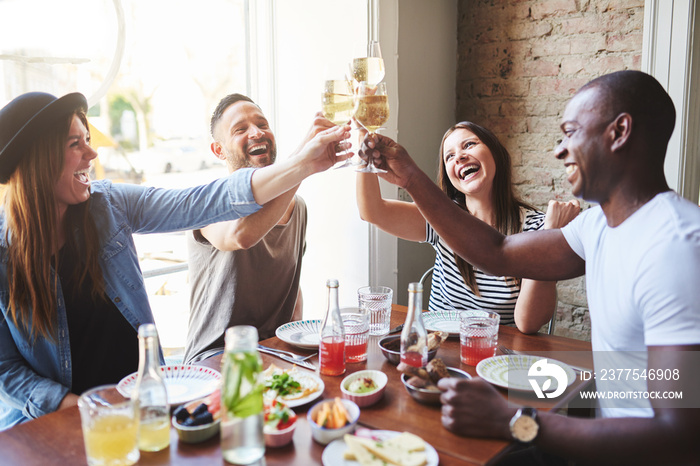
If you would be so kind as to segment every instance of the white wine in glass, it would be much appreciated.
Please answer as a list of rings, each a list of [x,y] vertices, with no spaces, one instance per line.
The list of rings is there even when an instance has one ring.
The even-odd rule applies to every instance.
[[[352,87],[348,81],[344,80],[327,80],[324,87],[324,91],[322,95],[322,110],[324,117],[337,125],[347,124],[352,118],[354,111],[354,105]]]
[[[370,41],[366,46],[364,52],[362,47],[358,47],[356,58],[353,59],[351,67],[352,77],[356,83],[365,82],[371,85],[376,85],[383,80],[385,73],[385,68],[380,46],[378,41]]]
[[[355,96],[355,109],[354,118],[364,128],[371,133],[377,132],[389,119],[389,106],[385,83],[382,82],[376,85],[371,85],[365,82],[361,82],[358,87]],[[386,171],[375,167],[370,157],[366,166],[356,169],[356,171],[368,173],[386,173]]]
[[[366,95],[357,97],[355,107],[355,119],[370,132],[374,133],[386,123],[389,117],[389,113],[388,96],[384,95]]]
[[[353,79],[357,82],[366,82],[370,84],[375,85],[382,81],[385,75],[384,60],[380,57],[363,57],[361,58],[354,58],[352,64],[352,69]]]

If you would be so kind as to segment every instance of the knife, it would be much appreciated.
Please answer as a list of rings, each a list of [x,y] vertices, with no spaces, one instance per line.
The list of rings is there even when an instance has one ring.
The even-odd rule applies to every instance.
[[[288,356],[271,351],[266,348],[258,347],[259,352],[271,355],[296,365],[316,372],[316,367],[311,363],[307,361],[303,361],[297,360]]]
[[[399,332],[403,330],[404,324],[401,324],[396,327],[390,330],[388,334],[398,333]]]

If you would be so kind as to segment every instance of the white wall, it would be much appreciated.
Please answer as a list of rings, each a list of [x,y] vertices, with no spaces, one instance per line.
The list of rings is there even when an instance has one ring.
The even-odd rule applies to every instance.
[[[393,91],[398,105],[391,111],[396,117],[397,139],[409,152],[419,165],[431,178],[435,180],[439,143],[446,129],[455,123],[455,92],[457,45],[457,0],[433,0],[429,2],[418,0],[379,0],[379,34],[385,50],[384,44],[394,44],[396,56],[388,60],[386,52],[387,76],[395,75],[396,87]],[[397,272],[395,294],[396,302],[407,305],[407,289],[410,282],[418,281],[425,270],[434,264],[435,250],[429,245],[399,240],[395,242]],[[396,188],[384,185],[384,192],[397,196]],[[390,279],[386,275],[378,281]]]
[[[279,148],[279,157],[290,153],[299,143],[310,127],[314,114],[321,109],[322,82],[326,63],[339,61],[350,62],[354,44],[366,40],[366,0],[286,0],[275,3],[276,28],[277,102],[278,125],[275,130]],[[304,319],[320,318],[326,310],[325,279],[339,278],[341,307],[357,306],[357,289],[368,284],[368,225],[360,220],[355,201],[355,172],[349,167],[315,175],[304,181],[298,193],[306,200],[309,215],[306,252],[302,271],[301,286],[304,297]]]

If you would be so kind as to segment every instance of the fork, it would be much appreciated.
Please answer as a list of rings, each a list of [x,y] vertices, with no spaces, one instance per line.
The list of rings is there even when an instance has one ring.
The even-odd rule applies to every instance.
[[[267,347],[262,345],[258,345],[258,349],[264,350],[268,352],[276,353],[285,355],[297,361],[305,361],[317,355],[319,353],[315,353],[305,356],[299,355],[294,353],[283,350],[281,350],[274,348]]]
[[[518,354],[517,352],[511,349],[501,345],[500,346],[499,344],[498,349],[502,354],[507,355],[511,355]]]

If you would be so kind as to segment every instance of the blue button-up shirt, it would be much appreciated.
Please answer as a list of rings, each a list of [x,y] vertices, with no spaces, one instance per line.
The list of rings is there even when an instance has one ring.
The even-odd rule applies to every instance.
[[[101,181],[92,182],[90,211],[97,228],[100,244],[100,264],[104,278],[106,294],[135,330],[141,323],[154,323],[132,234],[166,232],[200,228],[213,223],[240,218],[255,212],[262,207],[255,202],[251,188],[252,169],[240,169],[229,176],[203,186],[184,189],[162,189]],[[8,296],[6,223],[4,215],[0,215],[0,333],[0,430],[43,415],[55,411],[71,388],[72,381],[70,344],[65,306],[60,285],[57,294],[57,333],[54,342],[39,336],[33,343],[23,330],[14,325],[8,313]]]

